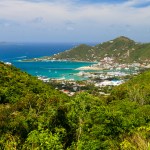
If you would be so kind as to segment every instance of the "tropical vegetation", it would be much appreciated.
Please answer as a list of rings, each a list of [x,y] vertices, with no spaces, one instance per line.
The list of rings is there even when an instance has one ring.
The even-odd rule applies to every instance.
[[[124,63],[128,63],[139,62],[139,63],[148,62],[150,61],[150,43],[138,43],[126,37],[122,36],[115,39],[102,43],[98,44],[94,46],[91,46],[84,44],[79,45],[69,50],[56,54],[52,56],[47,56],[45,57],[32,59],[23,61],[41,61],[46,59],[47,60],[62,60],[81,61],[95,61],[99,62],[103,59],[107,57],[111,58],[115,61],[114,62]]]
[[[110,95],[106,97],[97,97],[85,92],[77,94],[73,97],[69,97],[66,95],[57,91],[52,87],[40,81],[35,77],[33,77],[24,72],[22,72],[14,67],[0,63],[0,149],[3,150],[75,150],[146,150],[150,149],[150,110],[150,71],[145,72],[112,90]]]

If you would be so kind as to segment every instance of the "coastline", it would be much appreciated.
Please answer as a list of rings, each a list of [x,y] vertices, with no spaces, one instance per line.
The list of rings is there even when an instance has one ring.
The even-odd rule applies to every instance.
[[[91,71],[97,70],[95,71],[99,70],[103,70],[103,68],[96,67],[92,66],[85,66],[77,68],[74,70],[86,71],[88,71],[93,70]]]
[[[87,61],[73,60],[46,60],[46,59],[44,60],[40,60],[36,59],[36,61],[33,57],[33,59],[29,60],[31,59],[27,60],[23,59],[25,60],[16,60],[19,62],[78,62],[81,63],[79,62],[83,63],[81,62],[86,63],[96,64],[99,62],[91,61]]]
[[[73,62],[82,63],[86,63],[97,64],[97,62],[87,61],[73,60],[52,60],[42,59],[44,60],[40,59],[39,61],[39,58],[32,58],[34,59],[24,60],[18,60],[18,62],[28,62],[26,63],[31,62]],[[73,70],[84,71],[92,71],[103,70],[103,68],[101,68],[93,66],[82,66],[84,67],[79,67]]]

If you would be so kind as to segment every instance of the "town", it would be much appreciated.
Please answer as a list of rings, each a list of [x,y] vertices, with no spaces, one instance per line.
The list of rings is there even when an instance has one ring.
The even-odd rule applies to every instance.
[[[89,91],[90,89],[90,93],[94,88],[94,92],[101,95],[108,95],[110,90],[113,88],[111,87],[117,86],[125,82],[132,77],[137,75],[141,72],[150,68],[150,66],[149,62],[141,63],[137,62],[131,63],[125,64],[127,63],[116,63],[112,58],[106,57],[104,59],[97,63],[90,66],[81,67],[76,69],[77,70],[81,70],[76,75],[80,77],[82,77],[86,80],[78,81],[72,79],[68,80],[67,80],[63,78],[57,79],[51,79],[46,77],[38,76],[38,79],[42,80],[42,81],[47,83],[51,85],[62,92],[68,94],[66,95],[72,96],[79,92],[85,91]]]

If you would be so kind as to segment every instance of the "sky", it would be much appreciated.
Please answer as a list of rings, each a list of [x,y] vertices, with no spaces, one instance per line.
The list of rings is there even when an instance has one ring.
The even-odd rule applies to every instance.
[[[102,42],[113,39],[120,36],[125,36],[134,40],[138,42],[150,42],[150,0],[0,0],[0,41],[11,42],[78,42],[82,43],[93,42]]]

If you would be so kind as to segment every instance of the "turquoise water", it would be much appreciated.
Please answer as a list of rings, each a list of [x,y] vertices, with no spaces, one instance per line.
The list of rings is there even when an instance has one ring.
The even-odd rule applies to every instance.
[[[76,76],[76,73],[80,72],[76,70],[75,69],[79,67],[91,65],[91,63],[83,62],[70,62],[66,61],[41,62],[19,62],[18,60],[24,59],[27,58],[32,58],[46,56],[50,56],[57,53],[62,52],[75,46],[77,45],[71,43],[67,44],[61,43],[56,43],[36,44],[32,43],[26,44],[28,43],[22,44],[17,44],[13,43],[11,44],[0,44],[0,60],[6,62],[10,62],[15,66],[23,71],[24,71],[34,76],[44,76],[50,78],[61,78],[68,79],[81,80],[86,79]]]
[[[61,78],[65,79],[82,80],[86,78],[79,77],[75,74],[79,72],[78,70],[75,70],[76,68],[84,66],[88,66],[92,64],[91,63],[83,62],[78,62],[60,61],[55,61],[51,62],[52,61],[48,62],[12,62],[15,66],[28,73],[35,76],[44,76],[50,78],[54,78],[56,79]]]

